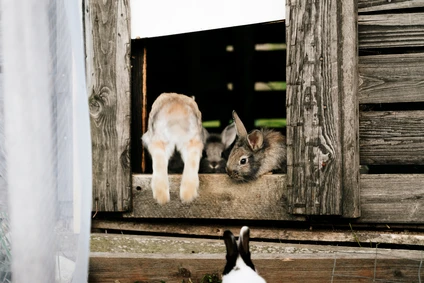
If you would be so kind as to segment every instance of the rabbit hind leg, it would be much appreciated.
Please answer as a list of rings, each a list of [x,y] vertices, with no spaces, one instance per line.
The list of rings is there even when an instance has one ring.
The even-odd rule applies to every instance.
[[[184,168],[181,181],[180,190],[180,197],[183,202],[188,203],[194,200],[198,195],[199,179],[198,175],[200,159],[201,159],[203,147],[203,142],[199,139],[191,139],[187,144],[180,149],[181,155],[183,159],[184,163]]]
[[[152,158],[153,173],[152,175],[151,186],[153,194],[154,199],[160,204],[164,204],[170,201],[170,197],[169,188],[168,171],[168,161],[170,157],[172,151],[171,150],[172,146],[165,142],[161,141],[155,141],[150,144],[148,148]]]

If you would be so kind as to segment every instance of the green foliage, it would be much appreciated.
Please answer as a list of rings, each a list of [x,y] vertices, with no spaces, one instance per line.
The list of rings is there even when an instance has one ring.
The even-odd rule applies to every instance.
[[[286,119],[281,118],[277,118],[275,119],[259,119],[255,120],[255,127],[272,128],[282,128],[286,127]]]
[[[212,120],[210,121],[206,121],[202,122],[203,127],[208,128],[219,128],[220,126],[220,121],[218,120]]]
[[[222,282],[219,275],[217,274],[207,274],[202,278],[201,283],[220,283]]]

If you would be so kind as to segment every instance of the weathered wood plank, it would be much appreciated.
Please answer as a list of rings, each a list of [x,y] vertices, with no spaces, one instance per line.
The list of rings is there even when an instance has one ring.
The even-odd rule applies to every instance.
[[[123,213],[123,218],[158,218],[217,219],[260,220],[278,220],[305,221],[307,218],[289,214],[286,183],[286,175],[265,175],[255,182],[243,184],[235,184],[224,174],[201,174],[199,196],[192,204],[182,204],[179,198],[179,188],[180,175],[170,175],[171,191],[171,202],[161,207],[153,199],[150,184],[151,175],[145,174],[141,175],[133,175],[133,212]],[[396,223],[423,224],[424,220],[420,214],[409,215],[410,208],[417,207],[420,212],[424,207],[424,198],[418,196],[424,195],[424,175],[399,174],[393,175],[370,175],[362,174],[360,182],[361,188],[360,196],[361,204],[361,210],[363,215],[351,223],[382,223],[387,224]],[[393,191],[405,192],[405,195],[393,194]],[[388,205],[386,199],[392,198],[393,202]],[[383,212],[374,207],[384,208]],[[404,197],[409,194],[416,197]],[[374,189],[375,184],[379,185]]]
[[[365,12],[383,11],[388,10],[394,10],[412,8],[420,8],[424,7],[424,0],[398,0],[394,1],[382,0],[358,0],[358,10],[360,13]]]
[[[409,223],[423,223],[424,207],[424,175],[362,175],[361,186],[361,199],[362,215],[359,221],[364,222],[394,223],[398,222]],[[385,177],[383,182],[381,177]]]
[[[358,33],[359,49],[374,48],[405,47],[422,47],[424,44],[424,13],[399,13],[395,14],[359,15],[358,20]]]
[[[356,29],[357,13],[355,1],[304,2],[299,0],[286,1],[287,55],[287,123],[288,179],[289,211],[294,214],[341,215],[344,210],[353,217],[359,216],[358,185],[358,127],[355,121],[357,113],[356,93],[357,71],[357,34]],[[342,195],[350,201],[342,203]]]
[[[87,84],[90,107],[93,161],[93,210],[100,211],[124,211],[128,209],[130,203],[131,175],[129,154],[130,140],[130,17],[129,1],[115,1],[89,0],[84,2],[85,37],[86,47]]]
[[[364,56],[359,57],[359,103],[387,103],[410,102],[423,102],[424,100],[424,68],[424,53],[417,53],[413,54],[394,54],[386,55]]]
[[[285,224],[283,228],[272,226],[258,226],[253,224],[249,224],[251,231],[251,238],[254,239],[281,241],[312,242],[345,243],[361,243],[365,248],[379,244],[412,245],[420,245],[424,246],[424,233],[406,231],[398,232],[371,231],[354,228],[354,233],[350,230],[335,230],[313,229],[309,230],[289,228]],[[241,227],[222,223],[218,223],[205,225],[189,223],[176,223],[172,221],[168,223],[160,222],[147,222],[118,220],[99,220],[93,219],[91,227],[94,229],[111,230],[125,234],[129,232],[133,232],[165,234],[183,236],[221,237],[225,230],[237,231]],[[388,229],[386,225],[384,228]]]
[[[225,174],[199,174],[200,184],[199,197],[189,204],[183,204],[179,198],[179,187],[181,179],[181,175],[169,175],[171,200],[168,204],[161,206],[153,199],[152,192],[150,186],[151,175],[133,175],[133,208],[132,212],[124,214],[124,217],[163,218],[204,218],[227,219],[259,219],[263,220],[270,219],[288,220],[305,219],[302,217],[298,217],[288,214],[287,209],[287,196],[284,189],[286,180],[285,175],[276,174],[264,176],[261,180],[248,183],[236,184]],[[260,189],[262,186],[267,188]]]
[[[269,282],[352,282],[387,281],[415,282],[420,281],[424,273],[420,268],[422,263],[423,255],[422,251],[353,248],[345,247],[305,245],[255,242],[251,241],[252,259],[260,275]],[[145,282],[191,282],[199,282],[207,274],[217,274],[219,279],[225,264],[225,247],[222,240],[213,240],[182,238],[128,236],[130,235],[108,235],[102,239],[112,238],[102,244],[102,250],[113,248],[114,252],[92,252],[90,256],[89,275],[89,282],[118,282],[122,283]],[[133,246],[131,253],[122,250],[124,245],[129,249]],[[101,238],[101,234],[96,234],[94,238]]]
[[[358,62],[357,13],[357,7],[355,1],[343,1],[345,2],[341,7],[341,23],[340,38],[341,56],[338,58],[343,61],[340,63],[339,91],[342,95],[341,104],[341,119],[342,123],[341,130],[342,162],[342,216],[348,218],[355,218],[361,215],[360,205],[359,156],[359,123],[358,119],[359,115],[358,92],[359,77],[358,72]],[[339,123],[336,118],[335,123]]]
[[[360,154],[361,164],[397,164],[401,165],[412,164],[424,164],[424,111],[383,111],[379,112],[360,112]]]

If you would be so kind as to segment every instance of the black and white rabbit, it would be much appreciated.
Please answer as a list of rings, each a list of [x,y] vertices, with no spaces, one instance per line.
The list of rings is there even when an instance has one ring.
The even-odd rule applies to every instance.
[[[257,273],[254,265],[251,259],[251,255],[249,249],[250,230],[247,226],[243,226],[240,231],[240,235],[237,242],[231,231],[225,230],[223,236],[226,247],[226,261],[227,261],[222,274],[222,283],[237,283],[241,282],[248,283],[266,283],[266,281]]]
[[[204,135],[206,139],[203,152],[203,156],[201,160],[200,166],[199,173],[224,173],[227,171],[225,169],[230,147],[233,143],[236,137],[236,131],[235,124],[231,123],[220,133],[210,133],[204,128]]]
[[[175,150],[179,152],[184,163],[184,167],[180,187],[180,199],[184,202],[190,202],[196,198],[198,194],[199,180],[198,174],[200,161],[204,144],[204,140],[201,113],[194,99],[186,95],[174,93],[162,93],[154,102],[151,110],[149,114],[148,129],[142,137],[143,144],[146,146],[152,158],[152,164],[153,170],[151,184],[154,199],[160,204],[167,203],[170,199],[168,173],[168,163]]]
[[[269,129],[256,129],[248,133],[242,122],[235,111],[233,111],[233,116],[235,123],[237,135],[237,139],[229,155],[226,167],[227,174],[233,179],[240,182],[246,182],[254,180],[267,173],[278,170],[285,171],[287,159],[286,142],[285,136],[281,133],[277,131]]]

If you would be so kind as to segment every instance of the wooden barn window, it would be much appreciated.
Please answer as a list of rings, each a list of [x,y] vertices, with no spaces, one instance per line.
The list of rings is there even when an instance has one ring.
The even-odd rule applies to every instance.
[[[306,220],[305,215],[336,215],[347,217],[359,217],[359,169],[357,89],[358,85],[357,62],[357,14],[356,1],[305,2],[300,0],[286,1],[286,23],[273,23],[158,38],[131,41],[129,33],[129,2],[106,2],[93,0],[85,2],[85,27],[87,51],[87,73],[92,121],[94,180],[93,211],[126,211],[123,217],[160,218],[204,218],[282,220]],[[235,184],[224,174],[200,175],[200,197],[190,204],[182,204],[178,196],[179,175],[171,175],[171,203],[161,207],[154,202],[149,184],[150,176],[143,173],[141,144],[140,140],[150,103],[163,91],[181,92],[190,95],[195,95],[205,119],[212,118],[221,122],[221,130],[230,117],[231,109],[237,109],[248,130],[259,125],[254,123],[256,118],[285,118],[287,108],[288,174],[267,175],[249,184]],[[262,54],[255,46],[263,43],[258,38],[265,34],[264,29],[274,29],[273,34],[283,38],[286,34],[287,50],[279,49]],[[287,81],[287,90],[281,87],[275,91],[261,91],[258,77],[265,76],[264,82],[283,81],[272,78],[277,72],[283,73]],[[252,109],[273,109],[281,113],[280,117],[256,117],[249,115]],[[209,73],[199,73],[201,60],[190,60],[186,58],[200,58],[216,71]],[[225,59],[241,63],[230,69]],[[218,58],[203,58],[202,50]],[[215,108],[220,108],[219,117],[213,116]],[[234,79],[228,82],[228,72],[232,73]],[[233,44],[224,41],[228,36],[233,40]],[[269,54],[281,59],[269,60]],[[209,36],[216,39],[205,44]],[[256,31],[257,38],[249,36]],[[252,61],[253,56],[261,59]],[[223,53],[221,58],[216,50]],[[287,100],[283,95],[287,91]],[[264,111],[264,115],[273,111]]]
[[[169,218],[200,218],[292,220],[299,218],[286,213],[284,193],[286,175],[279,174],[265,176],[262,180],[249,184],[236,184],[225,174],[200,174],[200,197],[191,204],[182,204],[179,198],[180,175],[170,175],[171,185],[171,202],[160,209],[153,199],[149,184],[151,165],[142,148],[140,137],[146,129],[144,124],[147,120],[147,115],[155,98],[162,92],[178,92],[195,97],[201,111],[205,127],[211,132],[220,132],[230,122],[232,109],[236,110],[249,130],[257,127],[268,126],[285,133],[285,86],[286,60],[285,27],[284,21],[278,22],[257,24],[146,39],[136,39],[132,41],[132,95],[133,99],[132,118],[132,158],[134,198],[134,208],[126,217]]]

